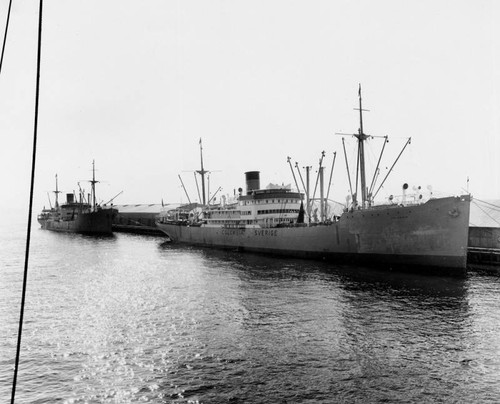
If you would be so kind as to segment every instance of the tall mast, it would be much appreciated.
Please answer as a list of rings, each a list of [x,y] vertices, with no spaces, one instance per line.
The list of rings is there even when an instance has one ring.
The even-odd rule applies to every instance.
[[[95,185],[98,181],[95,180],[95,160],[93,160],[93,176],[91,181],[91,186],[92,204],[93,202],[92,209],[90,210],[94,211],[96,206],[96,200],[95,189]]]
[[[203,163],[202,142],[201,137],[199,142],[200,148],[200,154],[201,166],[201,170],[198,170],[197,173],[199,173],[201,175],[202,183],[202,202],[204,206],[206,203],[205,184],[205,174],[209,171],[205,171],[204,168]]]
[[[58,190],[58,177],[56,173],[55,177],[56,185],[56,190],[52,192],[56,193],[55,194],[55,207],[57,208],[59,207],[58,200],[58,194],[62,192]]]
[[[362,104],[361,89],[361,85],[359,85],[359,92],[358,90],[359,102],[360,124],[359,132],[356,136],[358,140],[359,156],[359,168],[361,184],[362,207],[364,208],[366,203],[367,197],[365,166],[364,143],[368,136],[364,134],[363,127],[363,122],[362,111],[363,113]]]
[[[306,205],[306,210],[308,217],[308,223],[310,223],[311,216],[311,212],[310,193],[310,170],[311,166],[307,166],[305,167],[306,171],[306,201],[307,207]]]
[[[325,208],[324,189],[324,167],[321,166],[319,169],[320,189],[320,220],[322,223],[325,219]]]

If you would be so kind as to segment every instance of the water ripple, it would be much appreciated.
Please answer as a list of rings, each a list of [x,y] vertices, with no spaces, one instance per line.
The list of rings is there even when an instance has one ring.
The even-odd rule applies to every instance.
[[[163,239],[121,234],[106,239],[37,231],[34,236],[18,390],[18,402],[57,403],[214,403],[449,402],[500,402],[500,278],[473,274],[466,279],[436,278],[347,267],[309,261],[279,259],[250,254],[165,245]],[[0,298],[0,322],[6,343],[0,348],[0,396],[8,396],[14,358],[20,275],[19,245],[11,236],[12,255],[6,258],[2,273],[2,290],[6,291]]]

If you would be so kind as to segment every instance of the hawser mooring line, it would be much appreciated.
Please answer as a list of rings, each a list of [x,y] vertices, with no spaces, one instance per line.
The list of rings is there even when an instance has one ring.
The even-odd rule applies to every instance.
[[[14,404],[19,363],[21,341],[25,302],[28,270],[29,255],[31,232],[31,227],[33,204],[36,154],[38,123],[39,99],[40,79],[41,49],[42,27],[42,20],[43,0],[40,0],[39,7],[38,36],[37,61],[37,71],[36,84],[35,105],[34,128],[33,141],[32,164],[31,176],[30,195],[28,221],[26,242],[25,259],[23,283],[20,315],[16,356],[12,389],[11,404]]]
[[[10,0],[7,14],[6,24],[3,41],[2,50],[0,60],[0,73],[1,75],[1,70],[2,68],[5,50],[6,42],[8,31],[9,24],[11,12],[12,0]]]

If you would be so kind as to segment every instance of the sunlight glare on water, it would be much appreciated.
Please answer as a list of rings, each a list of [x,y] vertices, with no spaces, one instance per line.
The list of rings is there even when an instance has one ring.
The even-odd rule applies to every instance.
[[[17,397],[18,402],[55,403],[137,403],[236,403],[425,402],[500,402],[500,277],[471,274],[465,279],[423,276],[333,265],[320,262],[278,258],[165,244],[161,237],[120,234],[104,238],[46,232],[34,226]],[[24,252],[24,237],[20,230],[2,234],[3,252],[0,305],[0,321],[4,342],[0,349],[0,397],[9,397],[15,353]]]

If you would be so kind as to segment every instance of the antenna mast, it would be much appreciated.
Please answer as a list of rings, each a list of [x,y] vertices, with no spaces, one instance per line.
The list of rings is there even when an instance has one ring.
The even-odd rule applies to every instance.
[[[361,183],[362,209],[366,207],[366,203],[367,197],[365,165],[364,145],[364,141],[369,137],[364,134],[363,127],[363,121],[362,112],[364,111],[362,108],[361,85],[359,83],[359,89],[358,93],[359,99],[360,126],[358,135],[353,135],[358,139],[359,157],[359,167]]]
[[[206,203],[205,184],[205,174],[209,171],[205,171],[204,168],[203,163],[202,142],[201,137],[199,142],[200,148],[200,154],[201,166],[201,170],[198,170],[197,173],[199,173],[201,175],[202,183],[202,202],[204,206]]]
[[[91,181],[91,188],[92,200],[93,204],[91,210],[94,211],[96,206],[95,183],[99,182],[95,180],[95,160],[93,160],[93,176]]]
[[[55,207],[57,208],[59,207],[58,198],[58,194],[62,192],[58,190],[58,177],[56,173],[55,177],[56,183],[56,190],[52,192],[56,193],[55,194]]]

